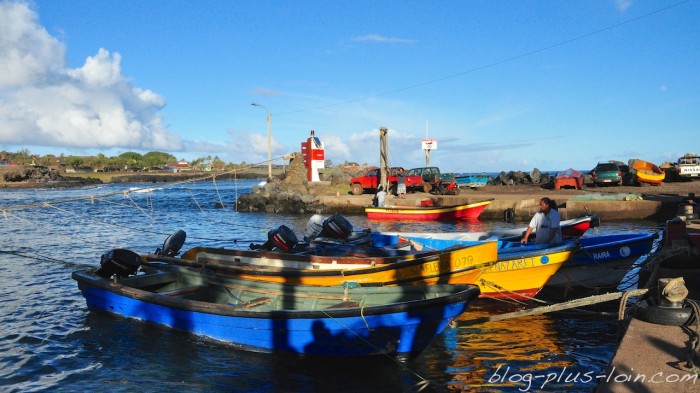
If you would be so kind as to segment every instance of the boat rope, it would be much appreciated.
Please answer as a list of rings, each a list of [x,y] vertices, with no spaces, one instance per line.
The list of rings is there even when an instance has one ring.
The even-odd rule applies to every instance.
[[[236,202],[234,202],[234,211],[238,212],[237,207],[238,205],[237,200],[238,202],[238,187],[235,187],[234,190],[234,199]],[[234,183],[238,184],[237,183],[237,173],[234,173]]]
[[[216,175],[215,175],[213,176],[212,177],[212,182],[218,198],[220,206],[223,208],[225,207],[216,182]]]
[[[460,325],[471,325],[480,324],[488,322],[500,321],[525,316],[537,315],[552,312],[566,310],[619,299],[626,294],[630,294],[626,296],[638,296],[647,292],[647,289],[637,289],[626,292],[616,292],[591,296],[584,298],[576,299],[560,303],[553,304],[507,313],[477,318],[469,320],[460,320]]]
[[[149,220],[154,221],[153,217],[150,215],[143,209],[130,197],[129,193],[125,193],[124,195],[125,199],[128,199],[136,209],[140,211],[145,216],[149,218]]]
[[[158,221],[153,214],[156,213],[160,216],[173,213],[167,212],[159,212],[154,210],[150,191],[163,187],[149,187],[121,191],[83,197],[66,199],[55,201],[4,207],[0,208],[3,215],[7,221],[11,217],[20,218],[9,211],[18,210],[31,209],[39,207],[51,207],[56,208],[57,205],[75,202],[80,202],[89,201],[93,206],[97,202],[102,202],[116,206],[127,208],[136,209],[144,215],[150,221],[149,228],[153,228],[153,222]],[[97,219],[94,215],[82,215],[82,216],[100,223],[142,232],[167,236],[168,233],[159,232],[112,223]],[[149,191],[148,201],[147,203],[150,208],[150,212],[148,212],[142,207],[130,196],[132,192]],[[259,241],[259,239],[250,240],[248,239],[229,239],[198,237],[189,236],[190,238],[218,242],[233,242],[233,244],[238,244],[238,242],[252,242]],[[210,216],[205,218],[219,225],[234,226],[264,230],[266,228],[238,224],[234,222],[229,222],[218,220],[212,220]],[[125,204],[107,199],[114,196],[121,196],[131,203]],[[170,185],[193,183],[192,179],[183,181],[170,183]],[[207,213],[196,200],[193,194],[192,197],[201,212],[207,214]],[[221,195],[218,190],[218,186],[215,182],[215,188],[220,201],[221,201]],[[201,177],[205,180],[209,178],[215,179],[214,176]],[[67,214],[70,214],[68,210],[62,209],[61,211]],[[228,173],[234,173],[235,176],[239,170],[227,172]],[[187,189],[191,192],[189,186]]]
[[[46,222],[38,223],[32,221],[14,214],[9,214],[14,218],[24,223],[49,234],[69,237],[74,238],[79,242],[96,245],[97,246],[104,247],[104,244],[96,242],[91,241],[81,237],[80,239],[77,235],[63,231],[53,230],[48,227],[51,225]],[[110,248],[116,248],[115,246]]]
[[[4,254],[15,255],[15,256],[38,261],[45,261],[59,263],[76,267],[83,268],[87,266],[92,267],[92,265],[78,264],[64,260],[58,259],[45,255],[34,252],[31,254],[24,252],[5,250],[0,250],[0,254]]]
[[[140,228],[114,223],[97,218],[92,215],[76,213],[66,209],[53,205],[46,205],[49,207],[69,215],[76,217],[80,217],[106,225],[118,228],[131,230],[154,235],[165,236],[169,236],[171,232],[162,232]],[[195,236],[190,236],[191,239],[203,240],[219,242],[236,242],[237,240],[214,238]],[[257,240],[239,239],[240,242],[259,241]]]
[[[187,190],[191,198],[200,212],[204,212],[204,211],[192,192],[191,188],[187,187],[185,189]]]
[[[545,301],[541,300],[508,290],[495,283],[484,279],[480,279],[479,282],[482,285],[490,288],[495,290],[501,295],[506,297],[506,298],[514,303],[522,305],[526,305],[529,304],[518,299],[527,299],[525,300],[541,303],[548,303]],[[503,301],[505,299],[499,299]]]
[[[360,315],[362,319],[366,326],[367,330],[371,332],[375,330],[375,329],[369,327],[369,326],[365,318],[363,312],[364,314],[364,309],[366,305],[363,305],[360,310]]]

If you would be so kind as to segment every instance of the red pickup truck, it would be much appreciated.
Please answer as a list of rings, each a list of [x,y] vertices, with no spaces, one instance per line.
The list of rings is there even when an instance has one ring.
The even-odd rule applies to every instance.
[[[440,179],[440,171],[438,167],[422,167],[418,168],[414,168],[407,171],[405,181],[407,190],[410,191],[420,190],[424,192],[430,192]]]
[[[380,172],[379,168],[374,168],[369,170],[365,175],[352,178],[350,181],[350,185],[352,188],[352,193],[355,195],[361,195],[365,190],[372,191],[376,190],[380,184]],[[400,167],[392,167],[387,177],[387,181],[390,186],[390,190],[395,190],[397,183],[397,172]]]

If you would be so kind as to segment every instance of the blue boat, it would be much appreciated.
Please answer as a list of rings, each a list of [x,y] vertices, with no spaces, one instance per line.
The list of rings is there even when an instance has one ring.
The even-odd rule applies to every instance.
[[[336,356],[341,357],[383,355],[405,360],[418,356],[436,335],[440,334],[452,320],[467,310],[468,304],[479,295],[479,287],[472,285],[449,285],[378,287],[360,287],[351,282],[335,287],[296,286],[287,284],[255,282],[221,276],[206,269],[195,269],[162,262],[141,262],[140,256],[128,250],[119,249],[103,255],[101,267],[95,271],[75,271],[71,277],[76,280],[90,310],[136,319],[206,337],[248,351],[267,353],[287,353],[316,356]]]
[[[624,277],[638,259],[651,251],[654,241],[658,238],[658,234],[654,232],[638,232],[634,233],[627,233],[582,237],[578,239],[579,247],[572,256],[550,280],[544,289],[550,291],[557,288],[565,292],[579,291],[585,289],[600,292],[616,289]]]
[[[455,176],[455,180],[458,186],[464,188],[464,187],[475,188],[483,187],[488,183],[489,177],[485,175],[458,175],[460,176]]]

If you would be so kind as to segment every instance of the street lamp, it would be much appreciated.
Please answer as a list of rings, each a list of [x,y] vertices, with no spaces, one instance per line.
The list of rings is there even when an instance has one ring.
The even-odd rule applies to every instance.
[[[268,182],[272,180],[272,176],[271,163],[272,160],[271,155],[271,115],[265,106],[255,102],[252,102],[250,105],[260,107],[267,112],[267,129],[268,135],[267,133],[268,155]]]

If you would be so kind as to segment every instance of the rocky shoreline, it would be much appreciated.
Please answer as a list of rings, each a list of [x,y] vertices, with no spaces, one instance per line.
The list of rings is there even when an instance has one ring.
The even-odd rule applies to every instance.
[[[0,188],[63,188],[82,187],[106,183],[98,178],[63,176],[56,171],[43,167],[21,167],[3,171],[2,176],[4,183],[0,183]],[[111,178],[109,183],[168,183],[185,181],[200,178],[207,175],[202,173],[152,174],[147,173],[143,174],[116,175]],[[239,179],[251,180],[265,179],[258,174],[244,173],[237,174],[227,173],[217,175],[217,179],[226,181]]]

